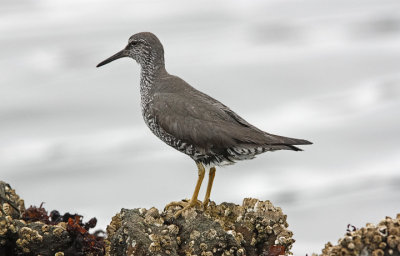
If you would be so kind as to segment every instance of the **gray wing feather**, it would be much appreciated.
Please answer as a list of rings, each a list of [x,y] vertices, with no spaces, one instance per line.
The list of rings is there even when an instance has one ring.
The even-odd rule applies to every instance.
[[[153,113],[157,122],[165,131],[173,136],[191,144],[201,147],[207,150],[211,148],[224,149],[234,147],[238,145],[259,146],[270,146],[271,150],[280,149],[298,149],[295,147],[290,147],[290,145],[305,144],[311,144],[307,141],[289,138],[269,134],[258,129],[247,122],[220,102],[202,93],[189,93],[192,91],[182,91],[184,92],[162,93],[155,93],[153,100]]]

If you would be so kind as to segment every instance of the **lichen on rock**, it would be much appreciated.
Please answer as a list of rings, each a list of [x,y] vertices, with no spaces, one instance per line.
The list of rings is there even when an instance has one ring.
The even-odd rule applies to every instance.
[[[286,216],[279,207],[274,207],[271,202],[256,199],[246,198],[241,206],[230,203],[223,203],[219,205],[211,202],[206,211],[193,208],[183,212],[178,219],[173,218],[175,212],[181,208],[178,206],[169,208],[160,213],[156,208],[146,209],[122,209],[120,213],[114,216],[107,230],[108,235],[106,253],[110,255],[161,255],[194,255],[203,256],[214,255],[237,256],[278,255],[270,252],[274,251],[281,252],[288,256],[293,243],[292,232],[287,229]]]

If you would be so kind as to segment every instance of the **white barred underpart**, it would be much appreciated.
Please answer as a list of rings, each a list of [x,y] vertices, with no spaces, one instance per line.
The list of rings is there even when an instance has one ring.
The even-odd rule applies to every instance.
[[[266,152],[268,149],[269,148],[259,147],[248,148],[244,147],[233,147],[235,148],[231,148],[227,149],[227,152],[236,160],[242,160],[254,158],[257,154],[260,154]]]

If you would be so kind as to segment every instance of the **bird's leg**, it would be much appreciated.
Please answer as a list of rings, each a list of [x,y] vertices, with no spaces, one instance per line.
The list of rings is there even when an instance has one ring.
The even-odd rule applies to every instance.
[[[208,183],[205,197],[203,202],[203,206],[205,210],[206,209],[208,205],[210,197],[211,191],[216,170],[215,167],[211,167],[213,168],[210,168],[209,175]]]
[[[191,199],[184,208],[176,212],[174,216],[175,216],[175,218],[179,217],[182,213],[184,211],[195,206],[200,203],[200,204],[202,203],[197,200],[198,196],[201,185],[205,175],[205,170],[204,166],[200,163],[196,163],[198,168],[198,178],[196,186],[193,194]]]
[[[205,175],[205,170],[204,166],[200,163],[196,163],[198,168],[198,178],[196,186],[193,194],[191,200],[188,201],[190,202],[179,201],[181,202],[172,202],[168,204],[165,208],[167,208],[171,206],[180,206],[184,208],[180,210],[175,213],[175,218],[180,217],[178,216],[182,214],[182,212],[197,205],[201,205],[203,203],[197,199],[201,185]]]

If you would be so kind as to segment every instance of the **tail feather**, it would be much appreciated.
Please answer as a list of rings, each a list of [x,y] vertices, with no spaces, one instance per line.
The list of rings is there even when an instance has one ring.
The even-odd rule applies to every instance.
[[[313,144],[313,143],[307,140],[287,137],[276,135],[266,133],[267,137],[269,138],[273,138],[274,143],[271,143],[271,146],[273,146],[278,150],[287,150],[300,151],[304,151],[300,148],[295,146],[296,145],[308,145]]]
[[[313,144],[313,143],[307,140],[301,139],[299,139],[287,137],[277,135],[269,134],[265,134],[269,137],[272,136],[276,141],[277,143],[275,144],[291,145],[308,145]],[[274,144],[276,143],[272,143]]]
[[[271,145],[268,147],[272,149],[268,151],[283,150],[288,150],[299,151],[303,151],[302,149],[293,145],[287,144],[283,144],[279,145]]]

